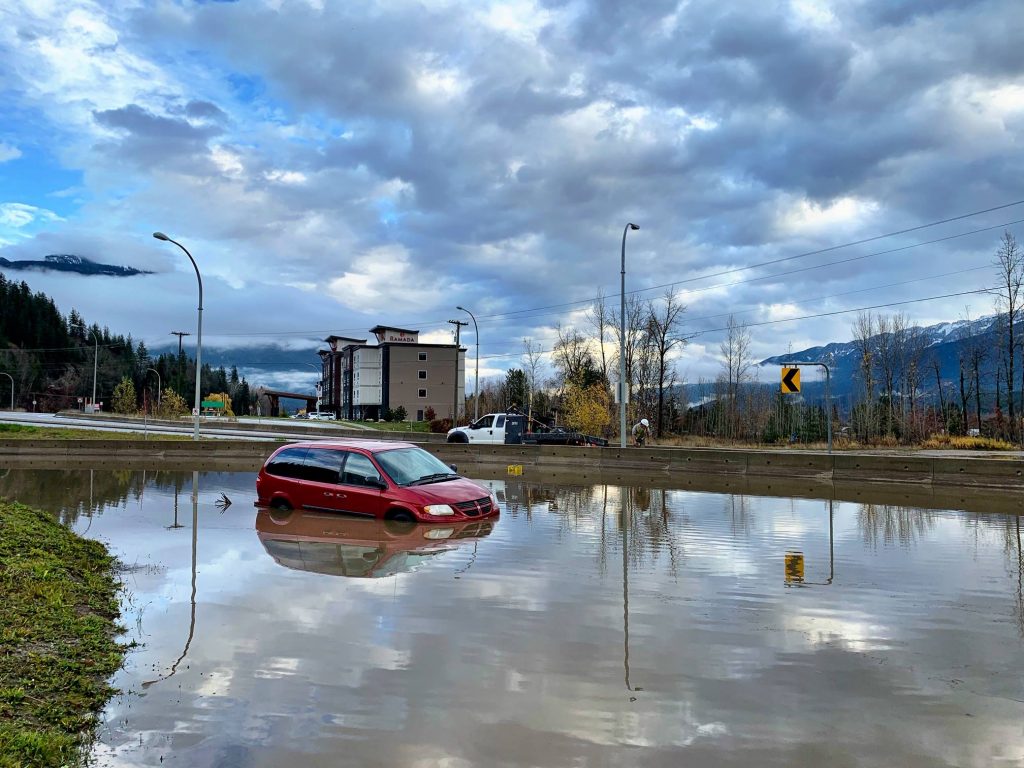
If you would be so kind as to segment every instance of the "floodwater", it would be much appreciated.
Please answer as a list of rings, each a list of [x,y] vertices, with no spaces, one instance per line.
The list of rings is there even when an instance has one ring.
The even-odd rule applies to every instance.
[[[263,766],[965,766],[1024,765],[1024,608],[1021,518],[1011,515],[661,489],[532,481],[528,478],[482,481],[498,490],[503,515],[494,523],[405,528],[321,515],[259,511],[253,507],[254,474],[11,470],[0,470],[0,495],[50,510],[74,530],[107,542],[124,563],[126,639],[140,642],[112,683],[122,691],[106,708],[93,757],[96,765]]]

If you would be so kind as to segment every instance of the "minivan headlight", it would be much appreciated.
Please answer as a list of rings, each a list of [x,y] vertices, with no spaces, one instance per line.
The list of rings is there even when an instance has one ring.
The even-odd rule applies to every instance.
[[[438,505],[427,505],[423,507],[424,512],[429,515],[436,516],[450,516],[454,515],[454,511],[451,506],[442,504]]]
[[[425,538],[435,540],[442,539],[446,539],[455,534],[455,528],[432,528],[425,533]]]
[[[498,499],[495,492],[493,490],[489,493],[493,508],[498,508],[499,506]]]

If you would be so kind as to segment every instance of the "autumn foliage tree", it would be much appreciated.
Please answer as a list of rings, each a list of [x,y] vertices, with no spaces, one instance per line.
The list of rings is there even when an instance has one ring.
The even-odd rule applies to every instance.
[[[566,424],[572,428],[586,434],[599,435],[605,432],[609,427],[611,422],[610,413],[610,396],[605,386],[598,384],[593,384],[585,388],[569,384],[564,399],[564,408]]]

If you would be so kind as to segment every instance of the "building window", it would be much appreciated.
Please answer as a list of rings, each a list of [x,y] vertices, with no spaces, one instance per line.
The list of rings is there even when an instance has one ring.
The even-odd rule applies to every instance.
[[[427,353],[425,352],[419,352],[418,355],[418,360],[421,361],[427,361]]]
[[[420,409],[421,410],[417,410],[417,419],[415,420],[420,421],[420,422],[424,420],[424,410]]]
[[[427,396],[427,390],[425,389],[419,389],[418,392],[418,397],[422,398],[426,398]]]
[[[425,370],[419,370],[418,373],[418,378],[422,380],[426,380],[427,378],[427,371]]]

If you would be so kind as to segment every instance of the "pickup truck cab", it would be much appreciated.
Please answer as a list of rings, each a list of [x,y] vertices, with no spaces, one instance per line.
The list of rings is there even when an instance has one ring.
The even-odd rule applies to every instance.
[[[466,426],[458,427],[449,430],[447,434],[447,443],[456,443],[504,444],[506,440],[506,413],[491,413],[481,417],[476,421]]]

